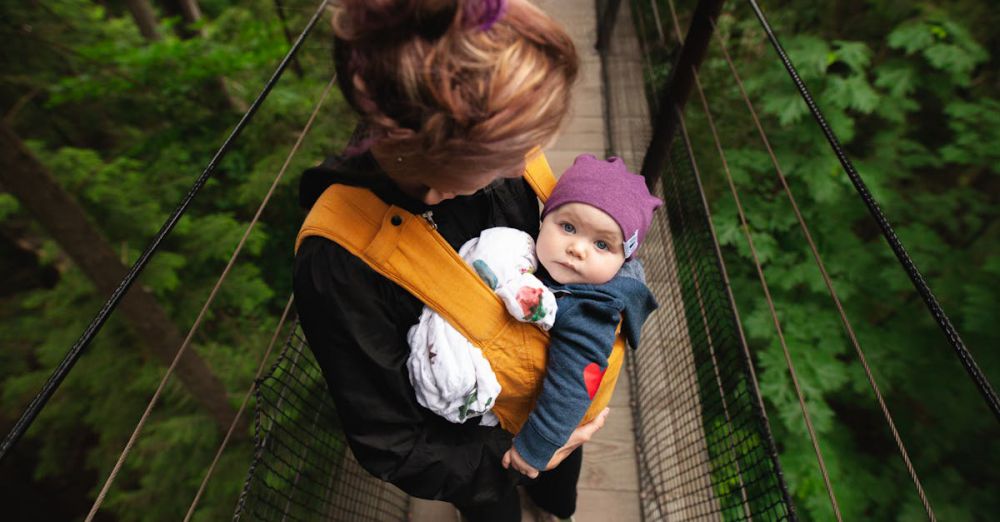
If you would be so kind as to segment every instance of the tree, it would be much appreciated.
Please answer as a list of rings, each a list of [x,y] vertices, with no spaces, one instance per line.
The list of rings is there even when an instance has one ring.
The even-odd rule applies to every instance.
[[[790,0],[769,7],[771,23],[835,132],[988,377],[996,384],[1000,375],[1000,357],[994,347],[1000,340],[989,319],[1000,314],[1000,301],[992,290],[1000,283],[1000,169],[995,145],[1000,139],[1000,95],[995,78],[1000,49],[991,30],[997,16],[987,3],[974,0],[928,4],[844,1],[820,5]],[[942,519],[977,520],[1000,509],[991,493],[1000,481],[996,468],[1000,433],[995,422],[871,220],[752,15],[743,5],[727,5],[718,27],[760,115],[787,178],[938,517]],[[700,71],[730,170],[736,183],[845,519],[908,520],[923,518],[923,510],[852,348],[845,335],[727,65],[716,45]],[[832,513],[778,343],[701,104],[688,104],[685,114],[715,224],[781,454],[781,462],[800,515],[807,520],[831,520]],[[652,79],[660,83],[670,69],[669,46],[660,47],[649,37],[655,63]],[[651,7],[643,6],[646,27],[653,27]],[[670,10],[660,1],[661,14]]]
[[[126,5],[142,35],[148,40],[155,41],[161,39],[157,26],[156,16],[152,6],[148,0],[127,0]]]
[[[87,223],[100,235],[121,268],[135,258],[188,190],[237,119],[230,110],[221,110],[213,83],[220,76],[253,90],[263,84],[288,48],[277,18],[259,16],[270,8],[270,1],[255,0],[249,4],[203,3],[207,15],[198,24],[206,36],[184,39],[163,31],[159,40],[144,38],[123,2],[54,0],[0,4],[0,30],[8,44],[0,48],[0,113],[23,146],[76,202],[86,217],[64,219]],[[2,490],[0,500],[9,505],[32,504],[30,516],[61,520],[81,517],[117,458],[163,373],[163,360],[141,347],[143,340],[130,325],[123,302],[1,469],[1,481],[26,485]],[[311,36],[317,44],[299,55],[307,73],[301,79],[286,75],[157,253],[130,294],[146,290],[172,325],[191,325],[328,79],[329,56],[323,46],[325,23]],[[66,262],[62,247],[6,185],[0,188],[1,269],[0,292],[0,425],[9,426],[76,340],[106,296],[76,262]],[[289,265],[296,225],[303,218],[295,198],[295,173],[311,165],[345,141],[354,125],[345,104],[333,96],[222,287],[192,343],[229,398],[245,394],[290,292]],[[221,439],[217,424],[179,379],[172,379],[111,490],[102,512],[120,520],[176,520],[182,517]],[[214,521],[231,515],[253,449],[241,429],[224,454],[194,517]],[[63,509],[39,513],[44,507],[31,500],[45,496]],[[288,24],[301,28],[306,14],[292,11]],[[163,16],[174,14],[154,1]],[[6,285],[14,275],[25,278]]]
[[[30,211],[62,248],[87,275],[101,294],[110,296],[127,271],[107,241],[90,223],[86,214],[69,194],[65,192],[7,125],[0,125],[0,183]],[[164,364],[170,365],[184,338],[147,288],[138,285],[132,287],[121,303],[122,314],[127,318],[139,341],[153,352]],[[195,399],[206,409],[222,431],[227,430],[236,413],[229,404],[222,384],[200,357],[189,348],[177,365],[177,376]]]

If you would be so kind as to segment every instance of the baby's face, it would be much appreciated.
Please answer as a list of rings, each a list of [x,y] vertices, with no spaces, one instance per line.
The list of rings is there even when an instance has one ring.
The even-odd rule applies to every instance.
[[[602,284],[611,280],[625,262],[622,234],[617,222],[606,213],[590,205],[579,203],[568,203],[547,214],[542,222],[536,246],[537,257],[552,278],[562,284],[579,283]]]

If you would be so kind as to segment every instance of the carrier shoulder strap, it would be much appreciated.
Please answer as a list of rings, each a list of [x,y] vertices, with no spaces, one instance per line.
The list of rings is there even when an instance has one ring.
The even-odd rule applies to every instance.
[[[536,148],[528,154],[523,177],[530,185],[538,198],[545,204],[556,183],[556,179],[545,156],[540,150]]]

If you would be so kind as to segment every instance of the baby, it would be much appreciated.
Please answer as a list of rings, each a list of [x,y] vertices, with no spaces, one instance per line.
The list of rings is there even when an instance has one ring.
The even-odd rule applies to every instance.
[[[554,452],[564,445],[588,409],[606,369],[619,323],[628,343],[636,349],[643,323],[657,305],[643,277],[641,263],[631,261],[651,224],[653,212],[663,203],[650,194],[642,177],[629,172],[621,159],[600,160],[591,155],[580,155],[559,180],[546,203],[536,246],[526,233],[508,228],[489,229],[459,249],[461,255],[502,299],[510,313],[520,320],[535,323],[551,332],[547,368],[540,397],[503,461],[531,477],[545,469]],[[496,424],[496,419],[488,411],[500,391],[499,385],[483,354],[435,313],[425,308],[419,323],[408,332],[412,355],[407,363],[419,403],[457,423],[469,417],[483,414],[482,424]],[[542,267],[535,278],[535,257]]]

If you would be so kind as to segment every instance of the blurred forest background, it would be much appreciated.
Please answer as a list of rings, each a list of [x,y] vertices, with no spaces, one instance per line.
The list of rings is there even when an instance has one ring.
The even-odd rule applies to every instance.
[[[0,159],[0,427],[5,434],[224,140],[316,7],[308,0],[28,0],[0,4]],[[890,0],[782,1],[763,6],[828,119],[987,376],[1000,383],[1000,176],[1000,13],[989,0],[895,2]],[[332,74],[328,25],[324,20],[135,287],[147,296],[140,313],[116,313],[0,471],[4,520],[74,520],[84,516],[166,369],[164,356],[180,344]],[[940,520],[988,521],[1000,513],[1000,430],[864,209],[744,2],[728,2],[719,25],[825,261]],[[926,518],[886,427],[726,65],[714,41],[701,74],[775,299],[846,520],[920,520]],[[177,521],[186,511],[224,433],[224,421],[241,402],[289,295],[292,243],[303,214],[296,202],[297,173],[343,146],[355,120],[334,90],[193,341],[194,361],[170,385],[109,495],[99,520]],[[686,112],[712,208],[789,485],[803,520],[831,520],[832,514],[772,327],[699,103],[694,95]],[[252,453],[248,427],[227,450],[195,514],[196,521],[230,518]],[[666,79],[675,47],[666,0],[632,2],[651,60],[654,84]],[[678,4],[683,28],[694,1]],[[666,32],[655,34],[657,12]]]

